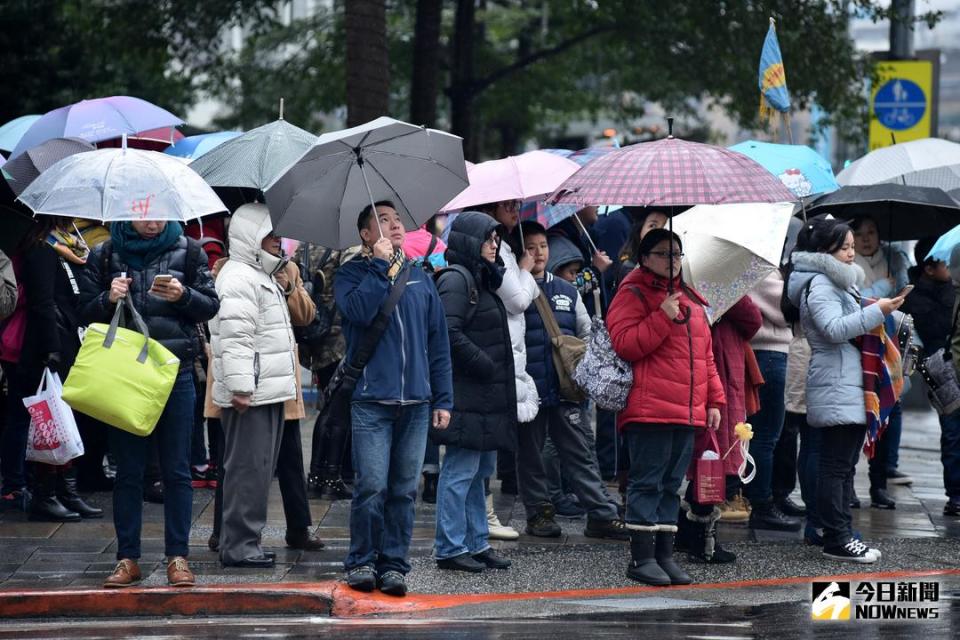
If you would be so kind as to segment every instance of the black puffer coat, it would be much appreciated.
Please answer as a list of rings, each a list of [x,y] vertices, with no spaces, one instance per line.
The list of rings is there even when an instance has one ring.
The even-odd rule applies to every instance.
[[[87,323],[98,322],[109,323],[116,307],[109,302],[110,283],[124,272],[132,279],[130,290],[134,306],[147,324],[151,338],[156,339],[179,358],[181,370],[192,366],[193,360],[200,352],[197,324],[208,321],[216,315],[219,309],[219,301],[205,256],[201,250],[194,273],[189,278],[185,275],[188,245],[197,241],[181,236],[174,246],[142,270],[136,270],[122,263],[117,252],[113,251],[109,241],[102,244],[93,251],[80,280],[80,303],[83,320]],[[170,274],[182,283],[186,289],[182,298],[173,304],[148,293],[157,274]],[[104,273],[104,251],[110,251],[108,273]]]
[[[437,284],[447,320],[453,366],[454,405],[449,426],[446,430],[431,429],[431,437],[435,443],[482,451],[501,449],[516,450],[517,408],[513,358],[506,312],[502,302],[494,292],[499,285],[499,267],[485,263],[480,256],[481,245],[498,224],[494,219],[484,214],[468,212],[459,215],[451,227],[446,258],[451,265],[460,265],[471,273],[469,278],[460,269],[448,268],[439,273]]]
[[[923,345],[923,355],[931,355],[942,347],[947,349],[952,326],[955,296],[954,287],[951,282],[937,282],[925,277],[921,277],[918,267],[912,267],[909,272],[912,281],[916,286],[915,290],[907,296],[900,310],[913,316],[915,329]]]

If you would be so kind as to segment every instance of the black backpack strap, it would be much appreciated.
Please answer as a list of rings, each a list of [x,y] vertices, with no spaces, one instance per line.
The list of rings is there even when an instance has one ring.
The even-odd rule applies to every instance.
[[[187,237],[187,250],[185,262],[185,277],[188,281],[182,285],[187,286],[194,280],[197,273],[203,252],[201,243],[191,238]]]
[[[408,265],[397,277],[386,300],[381,307],[377,316],[363,336],[362,340],[349,365],[358,372],[363,370],[372,355],[390,320],[391,316],[399,301],[405,289],[412,268]]]
[[[436,234],[431,234],[431,240],[426,251],[425,256],[425,260],[429,260],[429,258],[433,253],[433,252],[436,247],[438,242],[438,238]]]

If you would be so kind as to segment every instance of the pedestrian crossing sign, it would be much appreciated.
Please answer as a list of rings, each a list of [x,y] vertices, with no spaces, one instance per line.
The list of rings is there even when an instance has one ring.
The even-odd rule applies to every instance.
[[[871,90],[870,109],[869,150],[889,146],[893,143],[931,137],[933,82],[933,63],[927,60],[910,61],[882,61],[877,64],[877,80]]]

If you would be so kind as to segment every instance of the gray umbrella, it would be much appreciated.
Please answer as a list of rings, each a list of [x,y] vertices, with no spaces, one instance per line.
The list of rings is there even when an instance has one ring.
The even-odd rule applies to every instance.
[[[383,117],[357,127],[321,135],[314,146],[265,190],[265,196],[276,230],[280,235],[333,248],[344,248],[360,243],[356,223],[360,210],[375,201],[392,200],[410,230],[421,225],[468,185],[461,138],[447,133]]]
[[[3,166],[3,170],[8,176],[8,183],[15,194],[19,196],[27,187],[34,180],[42,173],[61,160],[73,154],[96,150],[94,144],[75,138],[53,138],[25,151],[7,162]]]
[[[269,124],[258,127],[219,145],[190,164],[191,168],[199,174],[213,187],[236,187],[263,190],[284,170],[316,142],[317,136],[280,119]]]

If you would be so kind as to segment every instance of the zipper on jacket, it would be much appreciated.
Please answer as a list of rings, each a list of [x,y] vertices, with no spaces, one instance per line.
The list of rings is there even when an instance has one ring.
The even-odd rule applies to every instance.
[[[405,335],[404,326],[399,309],[394,310],[398,320],[401,336],[401,387],[400,398],[401,404],[405,399],[404,395],[405,389],[405,368],[406,364],[405,341]]]
[[[694,389],[694,364],[693,349],[692,334],[689,321],[685,323],[688,340],[690,369],[690,389],[689,412],[689,424],[693,425],[694,416],[693,415]]]

